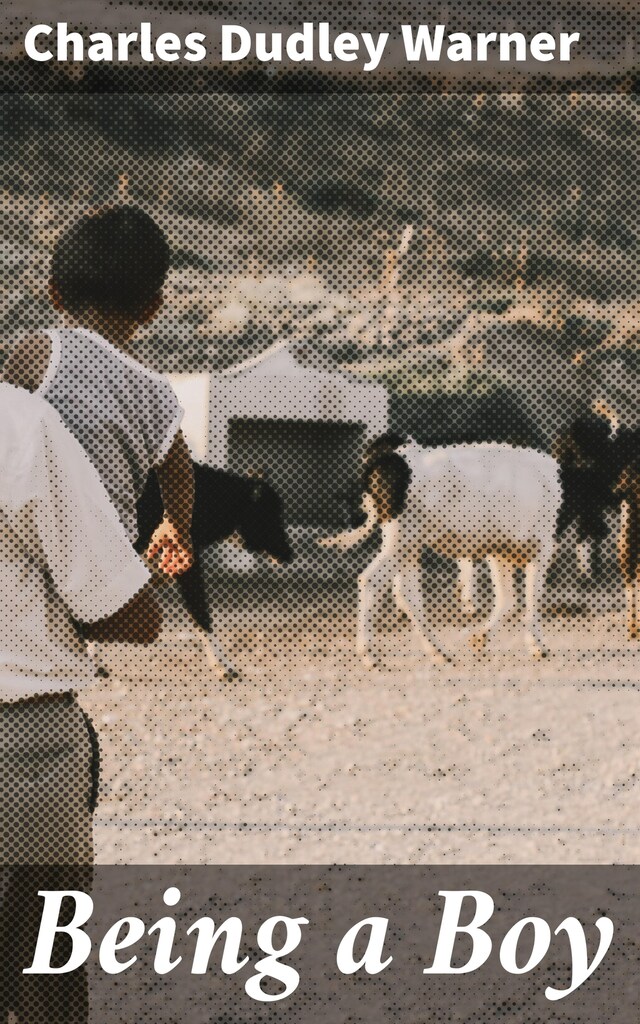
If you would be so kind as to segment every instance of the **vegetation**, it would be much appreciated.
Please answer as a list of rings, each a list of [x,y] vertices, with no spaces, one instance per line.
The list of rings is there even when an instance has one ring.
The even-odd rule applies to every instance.
[[[146,360],[164,369],[225,366],[285,336],[304,341],[312,356],[383,382],[397,395],[503,396],[547,435],[599,396],[617,401],[624,418],[636,421],[637,339],[640,293],[637,173],[640,109],[630,95],[339,95],[310,95],[4,95],[1,204],[3,289],[0,310],[2,337],[8,341],[50,319],[46,290],[48,255],[53,237],[79,210],[120,197],[142,205],[160,218],[174,247],[174,270],[167,291],[168,307],[141,342]]]

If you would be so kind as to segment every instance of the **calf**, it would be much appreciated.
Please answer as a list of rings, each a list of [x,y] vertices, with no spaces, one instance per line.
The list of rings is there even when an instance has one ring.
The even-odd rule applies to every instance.
[[[535,451],[496,444],[476,444],[426,449],[411,442],[396,449],[374,453],[365,466],[365,509],[371,522],[381,525],[382,549],[360,578],[357,645],[360,656],[369,664],[376,591],[392,584],[396,603],[407,614],[417,632],[424,652],[441,661],[444,657],[431,638],[423,602],[421,579],[423,550],[427,547],[442,555],[473,561],[487,559],[492,569],[496,604],[479,638],[483,643],[511,608],[514,570],[522,566],[525,574],[525,640],[531,654],[539,658],[544,652],[539,630],[539,607],[545,575],[554,551],[554,531],[561,500],[558,464],[552,457]],[[348,546],[353,538],[354,530],[329,540],[324,543]],[[366,524],[358,532],[363,535]]]
[[[236,535],[245,548],[252,553],[269,556],[279,563],[290,563],[294,557],[285,526],[282,501],[276,491],[264,480],[239,476],[225,471],[194,463],[194,500],[191,535],[194,555],[192,568],[175,580],[189,615],[202,630],[208,659],[213,668],[229,678],[237,677],[238,673],[223,652],[214,635],[202,567],[201,556],[204,549]],[[137,550],[142,553],[147,549],[153,532],[162,520],[164,513],[162,498],[156,473],[152,470],[137,506],[138,526]],[[106,674],[93,653],[99,674]]]

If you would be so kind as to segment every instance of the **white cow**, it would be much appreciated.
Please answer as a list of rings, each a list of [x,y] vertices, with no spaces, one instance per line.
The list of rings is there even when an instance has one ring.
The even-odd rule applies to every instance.
[[[417,632],[424,652],[440,661],[444,656],[431,638],[422,595],[422,553],[426,547],[443,555],[466,561],[462,582],[469,586],[469,564],[486,558],[491,568],[496,603],[478,638],[484,643],[512,607],[514,596],[513,576],[518,567],[525,569],[525,642],[532,656],[539,657],[545,653],[540,634],[540,600],[546,572],[555,549],[554,533],[561,497],[557,463],[552,457],[533,450],[498,444],[475,444],[425,449],[411,441],[385,457],[379,471],[375,462],[364,504],[368,522],[359,528],[322,541],[325,546],[351,547],[380,524],[383,546],[371,565],[360,575],[357,646],[359,655],[370,664],[377,591],[392,586],[397,605],[407,614]],[[403,460],[411,474],[402,511],[389,515],[389,490],[397,486],[397,479],[384,470],[394,458]]]

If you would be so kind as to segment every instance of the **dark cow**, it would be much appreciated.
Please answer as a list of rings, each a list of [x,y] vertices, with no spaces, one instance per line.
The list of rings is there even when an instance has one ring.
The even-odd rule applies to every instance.
[[[208,659],[213,668],[232,679],[239,675],[218,644],[213,631],[200,555],[205,548],[236,535],[247,550],[255,554],[269,556],[279,563],[290,563],[294,556],[287,534],[282,501],[276,491],[265,480],[239,476],[225,471],[194,463],[194,504],[192,522],[193,565],[187,572],[175,579],[187,610],[196,624],[200,627]],[[137,506],[138,534],[136,549],[141,554],[147,550],[153,533],[162,520],[164,511],[157,475],[152,471]],[[96,675],[107,676],[109,672],[102,664],[95,645],[89,645]]]
[[[625,584],[629,637],[636,639],[640,634],[640,429],[620,428],[614,434],[608,422],[601,417],[593,415],[576,421],[558,443],[555,454],[560,462],[563,500],[558,522],[558,535],[562,534],[573,521],[577,524],[579,541],[600,541],[609,531],[604,517],[607,510],[621,508],[617,542],[619,567]]]
[[[276,491],[263,479],[242,477],[225,471],[194,463],[194,502],[191,533],[194,552],[193,567],[176,580],[186,606],[195,622],[209,634],[212,630],[200,557],[204,549],[237,534],[245,548],[252,553],[270,556],[280,563],[290,563],[293,559],[293,552],[286,531],[282,502]],[[147,549],[153,533],[162,520],[164,512],[161,494],[156,473],[152,471],[137,506],[139,538],[135,548],[141,553]]]
[[[609,534],[604,513],[620,504],[614,490],[622,468],[619,464],[618,441],[614,440],[610,424],[601,416],[590,414],[576,420],[566,432],[560,436],[554,447],[553,453],[560,466],[560,477],[562,489],[562,502],[557,525],[557,536],[561,537],[572,524],[576,523],[578,543],[601,540]]]
[[[192,522],[193,565],[187,572],[175,579],[187,610],[196,624],[204,631],[202,635],[208,659],[213,668],[232,679],[239,675],[219,646],[213,631],[200,555],[205,548],[236,535],[247,550],[258,555],[266,555],[281,563],[290,563],[294,556],[287,534],[282,501],[276,491],[265,480],[239,476],[225,471],[194,463],[194,504]],[[149,476],[145,489],[137,505],[138,529],[137,551],[142,554],[147,550],[153,533],[163,519],[164,511],[157,475],[154,470]],[[107,676],[109,672],[102,664],[95,645],[88,645],[96,675]]]

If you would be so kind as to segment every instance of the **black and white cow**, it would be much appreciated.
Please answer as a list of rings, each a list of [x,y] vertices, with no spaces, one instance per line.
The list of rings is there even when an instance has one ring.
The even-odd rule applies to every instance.
[[[533,450],[498,444],[469,444],[429,449],[412,442],[396,447],[394,438],[391,444],[374,447],[365,467],[364,523],[358,528],[320,542],[327,546],[350,547],[380,525],[382,536],[382,549],[359,579],[357,650],[366,663],[371,663],[373,616],[378,591],[392,587],[397,605],[406,613],[415,628],[424,652],[440,661],[444,656],[431,638],[422,595],[422,554],[425,548],[456,559],[472,562],[486,559],[492,568],[495,606],[478,639],[484,642],[510,609],[514,592],[512,575],[522,566],[525,577],[525,642],[534,657],[544,654],[539,628],[539,607],[544,578],[555,549],[555,529],[561,498],[558,464],[553,457]]]

